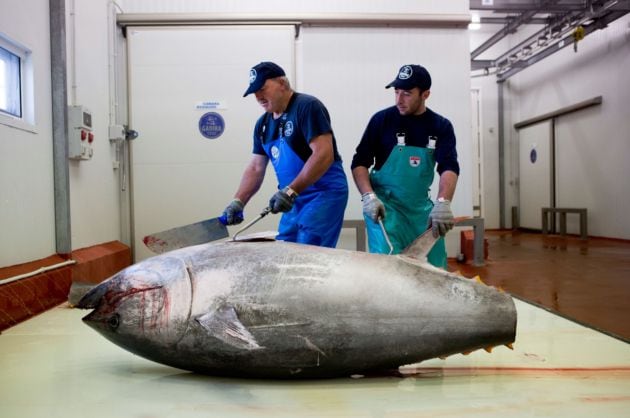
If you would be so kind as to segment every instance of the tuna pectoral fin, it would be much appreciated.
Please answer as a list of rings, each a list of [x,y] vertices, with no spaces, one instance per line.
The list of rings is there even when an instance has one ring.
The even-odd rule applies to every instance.
[[[257,342],[254,337],[238,319],[235,309],[231,306],[227,305],[223,305],[213,311],[197,317],[196,320],[202,327],[210,332],[212,336],[234,347],[241,349],[253,350],[262,348]]]

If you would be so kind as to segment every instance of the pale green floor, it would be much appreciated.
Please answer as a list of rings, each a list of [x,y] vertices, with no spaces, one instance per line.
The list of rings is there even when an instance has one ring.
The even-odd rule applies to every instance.
[[[5,331],[0,337],[0,418],[57,417],[69,418],[236,417],[602,417],[630,417],[630,345],[574,323],[523,302],[516,301],[519,321],[514,352],[505,347],[498,347],[490,354],[483,351],[424,362],[402,370],[408,377],[376,377],[305,381],[270,381],[221,378],[192,374],[145,360],[114,345],[83,324],[80,319],[88,312],[59,307]]]

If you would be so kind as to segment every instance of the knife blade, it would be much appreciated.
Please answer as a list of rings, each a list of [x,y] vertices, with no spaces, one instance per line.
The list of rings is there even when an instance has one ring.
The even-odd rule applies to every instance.
[[[149,235],[145,236],[143,239],[144,244],[153,252],[159,254],[177,249],[209,242],[225,238],[229,236],[227,228],[221,217],[217,218],[213,218],[187,225],[177,227]]]

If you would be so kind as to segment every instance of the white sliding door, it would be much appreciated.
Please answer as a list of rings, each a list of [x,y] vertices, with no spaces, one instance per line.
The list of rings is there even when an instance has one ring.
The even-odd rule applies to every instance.
[[[292,80],[295,69],[294,48],[294,28],[290,26],[236,26],[232,27],[212,26],[212,27],[128,28],[130,128],[139,132],[139,137],[132,142],[131,189],[133,229],[133,244],[136,262],[152,255],[142,244],[142,238],[148,234],[213,217],[219,216],[238,186],[242,170],[251,157],[253,126],[262,109],[252,96],[242,97],[248,85],[249,68],[261,61],[272,60],[282,66]],[[246,221],[253,219],[266,205],[277,184],[274,173],[270,167],[262,189],[246,208]],[[247,232],[276,229],[278,216],[269,216]]]

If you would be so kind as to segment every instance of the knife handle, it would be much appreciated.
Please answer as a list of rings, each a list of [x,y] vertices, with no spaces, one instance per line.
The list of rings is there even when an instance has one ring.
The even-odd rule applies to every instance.
[[[224,225],[227,226],[228,224],[227,220],[227,216],[224,214],[219,217],[218,218],[219,222]],[[234,214],[235,218],[240,219],[240,221],[239,223],[243,221],[244,217],[244,215],[243,211],[239,211]]]

